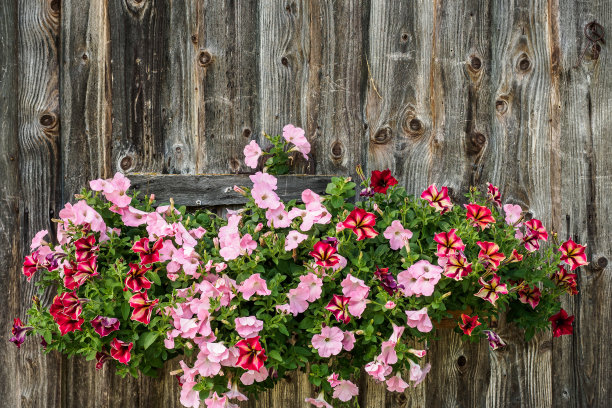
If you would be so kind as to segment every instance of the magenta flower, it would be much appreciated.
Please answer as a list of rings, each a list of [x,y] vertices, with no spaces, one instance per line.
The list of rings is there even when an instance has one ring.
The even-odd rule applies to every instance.
[[[90,322],[95,331],[100,337],[104,337],[113,332],[114,331],[119,330],[120,324],[119,319],[116,318],[106,317],[99,315]]]
[[[96,363],[95,367],[97,371],[103,368],[103,365],[112,357],[104,350],[101,352],[97,352],[95,357],[96,359]]]
[[[298,247],[299,244],[308,238],[308,235],[304,234],[301,233],[296,230],[291,230],[287,235],[285,243],[285,250],[288,251],[292,250]]]
[[[261,278],[259,273],[252,275],[240,284],[237,291],[241,292],[245,300],[249,300],[252,295],[256,294],[262,296],[267,296],[271,294],[271,291],[267,289],[267,284],[265,280]]]
[[[24,326],[19,318],[15,318],[11,332],[14,335],[8,340],[15,344],[19,348],[24,342],[28,332],[32,331],[34,327]]]
[[[134,243],[132,250],[140,255],[142,265],[148,265],[160,261],[159,256],[159,252],[163,246],[163,241],[164,240],[160,239],[155,242],[151,248],[149,245],[149,239],[145,237]]]
[[[159,299],[149,300],[148,296],[146,291],[141,293],[137,293],[130,298],[129,303],[130,307],[134,308],[131,316],[131,320],[137,321],[142,323],[146,325],[150,323],[150,321],[153,309],[159,302]]]
[[[339,354],[342,350],[343,346],[342,342],[344,338],[343,332],[337,327],[332,327],[326,326],[321,329],[321,333],[313,336],[311,342],[314,348],[317,350],[320,357],[328,357]]]
[[[528,285],[518,291],[519,298],[520,302],[530,305],[534,310],[539,303],[541,295],[541,291],[535,284],[532,288]]]
[[[493,350],[506,346],[506,343],[502,340],[498,334],[490,330],[485,330],[482,332],[486,335],[489,342],[490,348]]]
[[[448,232],[442,232],[434,235],[434,240],[437,244],[437,249],[436,256],[441,257],[448,257],[452,254],[454,254],[465,249],[465,246],[460,238],[456,234],[457,229],[452,229]]]
[[[131,349],[134,347],[132,342],[129,343],[121,341],[115,338],[110,342],[111,348],[110,354],[112,358],[113,358],[121,363],[126,364],[130,361],[131,357]]]
[[[28,282],[30,281],[34,274],[39,268],[38,262],[36,256],[35,257],[36,252],[30,255],[25,257],[22,270],[24,275],[28,278]]]
[[[358,388],[355,384],[350,381],[346,380],[340,380],[338,384],[334,387],[333,398],[336,398],[344,402],[350,401],[353,397],[358,395]]]
[[[561,260],[570,266],[572,271],[579,267],[579,266],[588,265],[586,256],[585,251],[586,246],[584,246],[577,244],[571,239],[563,243],[559,249],[560,252],[562,253]]]
[[[387,380],[386,379],[387,390],[393,392],[397,392],[402,393],[405,389],[409,387],[409,384],[404,381],[399,374],[397,374]]]
[[[489,302],[494,305],[500,294],[508,294],[508,290],[506,284],[500,284],[500,279],[501,279],[498,275],[494,274],[491,280],[487,282],[484,281],[482,277],[479,278],[479,282],[482,287],[475,295]]]
[[[422,309],[414,311],[406,311],[407,319],[407,326],[412,328],[416,328],[421,332],[425,333],[429,332],[434,328],[427,312],[427,307],[422,308]]]
[[[140,292],[151,288],[151,282],[145,277],[146,273],[152,269],[152,266],[147,267],[143,265],[129,263],[130,270],[126,275],[124,291],[130,290],[134,292]]]
[[[263,153],[260,147],[254,139],[247,145],[246,145],[243,152],[245,156],[245,164],[251,168],[255,169],[257,167],[259,158]]]
[[[537,219],[532,219],[524,222],[525,228],[526,226],[527,235],[531,235],[535,236],[538,240],[547,241],[548,237],[548,233],[544,227],[541,221]]]
[[[348,309],[348,305],[351,298],[337,295],[333,295],[333,298],[325,308],[331,312],[335,317],[338,321],[348,324],[350,320],[350,317]]]
[[[357,241],[367,238],[374,238],[379,234],[374,230],[375,222],[375,215],[360,208],[355,208],[347,217],[343,223],[344,227],[352,230],[357,236]]]
[[[259,320],[254,316],[248,316],[246,317],[235,318],[234,322],[236,326],[236,330],[242,338],[249,338],[257,336],[259,332],[263,329],[263,321]]]
[[[380,268],[376,267],[376,272],[375,270],[374,275],[380,280],[382,288],[392,297],[399,288],[395,279],[393,275],[388,272],[389,268]]]
[[[468,275],[472,272],[471,263],[467,262],[467,259],[464,254],[460,252],[460,253],[450,255],[444,268],[444,274],[445,276],[458,281],[464,279],[462,278]]]
[[[394,220],[389,227],[386,228],[383,234],[385,238],[389,239],[390,245],[391,250],[400,250],[413,235],[411,231],[407,229],[404,229],[400,221],[398,220]]]
[[[489,223],[494,223],[495,221],[489,208],[472,203],[464,206],[467,210],[466,214],[466,218],[470,223],[473,227],[480,227],[482,231],[487,227]]]
[[[499,247],[496,243],[484,241],[485,242],[477,241],[477,245],[481,248],[481,250],[478,255],[478,259],[486,266],[484,267],[490,268],[493,270],[497,270],[501,262],[505,259],[505,255],[499,251]]]
[[[331,245],[321,241],[315,243],[313,250],[308,254],[312,256],[316,259],[316,264],[325,267],[325,268],[332,267],[337,264],[339,260],[336,249]]]
[[[499,207],[501,207],[501,195],[499,189],[495,186],[490,183],[487,183],[487,198],[497,205]]]
[[[428,201],[430,206],[442,214],[450,210],[453,206],[450,199],[448,195],[448,187],[443,187],[438,191],[435,184],[431,184],[427,189],[423,191],[420,197]]]
[[[264,363],[267,359],[265,352],[259,341],[260,337],[256,336],[240,341],[235,345],[240,352],[236,365],[248,370],[258,371],[262,368]]]

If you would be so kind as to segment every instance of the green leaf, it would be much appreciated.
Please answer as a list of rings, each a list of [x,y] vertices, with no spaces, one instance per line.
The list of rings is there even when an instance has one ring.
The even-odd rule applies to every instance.
[[[289,336],[289,333],[285,325],[281,323],[279,323],[278,326],[279,331],[283,334],[287,336]]]
[[[158,286],[161,286],[161,280],[159,276],[156,272],[151,272],[149,275],[154,283]]]
[[[272,350],[268,352],[268,356],[278,361],[282,362],[284,360],[278,351],[279,350]]]
[[[128,303],[124,302],[121,307],[121,311],[123,319],[123,320],[127,320],[129,316],[130,312],[130,307]]]
[[[143,346],[145,350],[149,348],[153,343],[156,339],[158,337],[159,333],[155,332],[146,332],[146,333],[142,335],[141,339]]]

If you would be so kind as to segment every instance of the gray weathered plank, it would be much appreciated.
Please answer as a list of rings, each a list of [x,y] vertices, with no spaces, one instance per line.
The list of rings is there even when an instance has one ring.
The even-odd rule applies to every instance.
[[[58,45],[60,9],[60,1],[18,1],[18,19],[12,23],[18,25],[18,46],[17,69],[19,77],[19,87],[16,101],[18,112],[19,174],[19,212],[20,240],[20,253],[22,257],[29,253],[31,240],[36,232],[43,229],[54,231],[51,219],[57,214],[59,157],[58,144],[60,122],[58,100],[59,92]],[[20,407],[60,406],[61,401],[60,373],[61,361],[57,354],[43,355],[37,340],[31,339],[18,353],[19,368],[14,375],[18,378]],[[26,317],[25,313],[31,304],[31,298],[36,292],[33,284],[39,277],[32,279],[32,283],[26,283],[26,278],[21,275],[18,293],[19,303],[19,316]],[[44,305],[51,301],[51,290],[40,298]],[[41,373],[45,373],[45,381],[40,381]]]
[[[246,198],[232,190],[234,185],[252,188],[252,183],[247,175],[169,175],[147,174],[132,174],[127,176],[132,180],[132,187],[144,194],[155,194],[156,201],[160,203],[167,202],[172,197],[177,205],[194,206],[212,206],[242,204],[246,202]],[[278,176],[277,193],[282,200],[300,199],[302,190],[309,188],[317,193],[323,193],[332,176],[285,175],[287,176]]]
[[[579,3],[563,0],[559,4],[560,22],[560,49],[561,123],[562,193],[561,220],[563,228],[559,239],[564,240],[571,237],[575,241],[587,245],[587,256],[590,266],[577,269],[579,294],[566,298],[562,305],[570,315],[575,315],[574,336],[564,336],[553,340],[553,407],[603,407],[612,405],[612,388],[609,381],[612,376],[612,358],[606,346],[609,323],[612,318],[611,273],[608,263],[612,249],[612,234],[610,197],[612,193],[612,170],[610,133],[612,129],[612,99],[610,95],[612,76],[609,67],[612,62],[609,45],[609,34],[612,27],[612,11],[609,4],[593,1]],[[599,58],[595,59],[590,48],[585,52],[582,62],[578,64],[580,55],[589,44],[583,30],[586,24],[596,20],[606,31],[606,44],[601,47]]]

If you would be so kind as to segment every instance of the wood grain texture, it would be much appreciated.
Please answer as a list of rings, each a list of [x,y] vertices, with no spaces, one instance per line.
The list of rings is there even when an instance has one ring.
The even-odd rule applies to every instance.
[[[3,2],[0,6],[0,173],[4,179],[0,184],[0,243],[0,279],[3,283],[4,290],[0,299],[0,332],[6,336],[11,330],[14,317],[20,316],[20,290],[21,278],[20,219],[19,214],[20,206],[19,149],[18,131],[19,127],[17,106],[13,101],[18,92],[18,45],[18,27],[15,23],[18,18],[18,10],[16,2]],[[0,343],[0,378],[0,400],[5,406],[17,407],[21,405],[21,382],[26,379],[25,376],[14,374],[20,371],[20,363],[19,350],[4,337]]]
[[[168,202],[172,197],[177,205],[194,206],[213,206],[242,204],[246,203],[246,198],[232,190],[234,185],[252,188],[252,183],[247,175],[177,175],[133,174],[128,176],[132,182],[132,187],[144,194],[154,193],[158,203]],[[300,199],[302,190],[309,188],[319,194],[324,193],[325,189],[331,178],[330,176],[287,175],[278,177],[276,192],[282,200]]]
[[[57,215],[59,159],[58,143],[60,123],[58,99],[59,95],[58,43],[60,14],[60,5],[58,1],[37,0],[33,1],[18,1],[18,19],[12,23],[18,25],[18,46],[17,69],[19,76],[19,86],[16,103],[18,107],[19,181],[20,194],[18,211],[20,232],[20,253],[22,257],[29,254],[31,240],[37,231],[44,229],[54,231],[51,218]],[[16,372],[21,407],[59,406],[61,399],[60,374],[61,364],[57,354],[43,355],[36,340],[23,345],[18,355],[19,368]],[[26,278],[20,274],[18,296],[20,300],[19,316],[25,317],[35,291],[33,283],[38,277],[26,285]],[[40,298],[43,304],[50,304],[51,292]],[[47,373],[45,381],[40,381],[40,373]]]
[[[561,214],[563,228],[559,239],[573,238],[576,242],[587,243],[587,258],[591,265],[576,270],[578,276],[579,294],[565,299],[563,306],[569,314],[575,315],[574,335],[553,339],[553,407],[603,407],[612,405],[612,388],[610,382],[612,375],[612,358],[604,346],[608,330],[608,323],[612,317],[612,302],[609,295],[612,288],[610,266],[612,234],[610,196],[612,192],[612,142],[609,137],[612,127],[610,90],[612,86],[612,73],[608,67],[612,62],[609,45],[609,36],[612,26],[612,10],[609,4],[593,1],[578,4],[570,1],[559,1],[561,114],[562,201]],[[607,33],[599,58],[595,59],[590,48],[586,50],[582,62],[578,64],[580,55],[588,44],[583,29],[590,21],[596,21],[603,26]]]

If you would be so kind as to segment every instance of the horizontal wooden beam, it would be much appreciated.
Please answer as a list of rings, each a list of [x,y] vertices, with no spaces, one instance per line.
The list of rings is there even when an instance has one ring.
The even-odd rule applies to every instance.
[[[172,196],[176,205],[195,206],[213,206],[245,204],[247,199],[233,190],[233,185],[253,187],[248,175],[175,175],[140,173],[128,174],[128,176],[132,182],[132,188],[148,195],[155,194],[156,202],[161,203],[168,202]],[[323,193],[332,176],[298,175],[278,176],[277,188],[276,192],[283,201],[300,198],[302,190],[309,189],[319,194]]]

